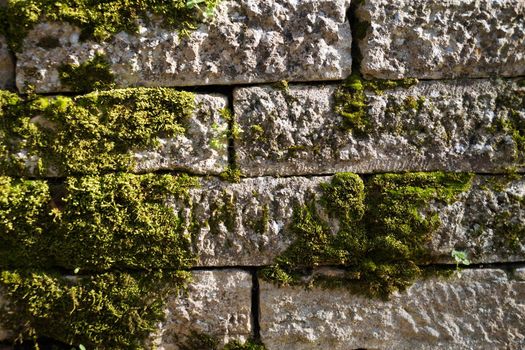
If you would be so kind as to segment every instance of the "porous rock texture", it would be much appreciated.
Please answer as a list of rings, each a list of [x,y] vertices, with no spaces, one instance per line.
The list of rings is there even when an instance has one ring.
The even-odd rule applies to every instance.
[[[432,278],[419,281],[403,293],[392,295],[390,301],[374,300],[353,295],[342,289],[327,290],[314,288],[306,291],[303,287],[279,287],[262,281],[260,287],[261,314],[261,336],[268,350],[304,350],[326,348],[336,350],[359,349],[522,349],[525,345],[525,328],[522,321],[525,316],[525,281],[513,279],[505,271],[497,269],[464,270],[449,279]]]
[[[14,87],[15,77],[15,63],[9,51],[8,45],[6,39],[3,35],[0,35],[0,89],[8,89]]]
[[[396,79],[411,77],[437,79],[460,77],[518,76],[525,74],[525,2],[521,0],[379,0],[364,0],[357,8],[356,13],[362,37],[357,40],[362,57],[361,71],[367,78]]]
[[[519,166],[524,162],[518,158],[517,146],[512,137],[512,131],[498,127],[509,119],[510,112],[525,118],[525,106],[510,106],[505,103],[513,96],[523,96],[525,89],[516,80],[481,80],[422,81],[408,88],[400,87],[377,93],[366,91],[366,121],[369,125],[364,132],[357,132],[345,126],[344,118],[335,112],[334,92],[338,87],[334,85],[315,86],[293,85],[286,89],[269,86],[239,88],[234,91],[235,113],[242,132],[236,142],[238,161],[241,170],[246,176],[326,174],[342,171],[365,173],[403,171],[430,171],[435,170],[489,172],[501,171],[508,167]]]
[[[196,107],[193,116],[188,121],[183,134],[168,138],[159,137],[160,148],[152,150],[135,151],[133,155],[136,165],[134,171],[139,173],[161,170],[181,170],[199,174],[218,174],[225,170],[228,164],[228,142],[227,138],[228,122],[220,111],[227,107],[227,99],[224,95],[212,94],[196,94],[195,99]]]
[[[231,270],[197,271],[192,272],[193,280],[185,292],[178,296],[173,296],[166,304],[166,320],[159,327],[159,333],[152,337],[152,343],[158,350],[178,350],[191,343],[191,338],[205,335],[217,340],[220,348],[229,342],[236,340],[243,342],[252,336],[251,304],[252,278],[250,273],[244,271],[231,269]]]
[[[190,190],[191,206],[184,203],[173,203],[176,210],[184,210],[185,221],[193,224],[192,228],[196,252],[199,258],[199,266],[249,266],[270,264],[276,255],[283,251],[292,242],[284,233],[291,220],[295,206],[304,205],[306,201],[311,200],[319,190],[317,185],[330,179],[326,177],[306,178],[302,177],[286,178],[261,177],[263,178],[244,179],[239,183],[227,183],[216,180],[203,180],[201,188]]]
[[[152,18],[151,24],[142,24],[137,34],[120,33],[107,42],[79,41],[80,29],[65,23],[39,23],[26,38],[21,52],[17,53],[17,86],[22,90],[26,84],[33,84],[38,92],[55,92],[69,90],[60,81],[57,69],[61,64],[79,64],[86,61],[97,53],[106,55],[118,86],[181,86],[219,84],[239,84],[282,80],[299,81],[344,79],[351,72],[351,30],[345,15],[351,0],[307,0],[303,1],[277,0],[262,1],[254,0],[224,0],[218,5],[212,21],[202,25],[187,38],[181,38],[177,31],[163,28],[158,20]],[[61,46],[53,48],[41,48],[38,44],[44,37],[58,39]]]
[[[266,177],[243,179],[240,183],[232,184],[214,180],[203,180],[200,188],[190,190],[190,203],[172,203],[175,210],[181,213],[194,238],[194,246],[201,266],[259,266],[272,264],[275,258],[289,247],[293,240],[290,230],[295,209],[315,200],[323,219],[329,222],[334,234],[339,226],[338,218],[330,218],[321,205],[322,190],[320,184],[331,182],[332,176],[320,177],[298,177],[278,178]],[[472,262],[486,263],[491,262],[522,261],[525,256],[525,180],[521,176],[514,179],[504,179],[488,176],[475,176],[471,189],[459,195],[454,203],[430,202],[428,208],[421,208],[421,214],[438,213],[441,225],[433,234],[428,246],[429,262],[454,263],[450,253],[453,249],[465,251]]]

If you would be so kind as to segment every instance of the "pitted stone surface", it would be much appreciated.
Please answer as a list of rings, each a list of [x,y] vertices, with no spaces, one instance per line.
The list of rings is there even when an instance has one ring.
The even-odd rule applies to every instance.
[[[433,278],[419,281],[402,294],[393,294],[390,301],[375,300],[353,295],[342,289],[316,289],[306,290],[302,287],[278,287],[263,281],[260,286],[261,316],[261,337],[268,350],[304,350],[326,348],[340,350],[363,348],[373,349],[522,349],[525,345],[525,328],[522,321],[525,316],[525,282],[510,279],[503,270],[491,269],[465,270],[449,279]]]
[[[236,185],[215,180],[204,180],[200,189],[191,190],[191,206],[184,203],[174,203],[176,210],[183,209],[186,222],[191,223],[200,266],[250,266],[271,264],[276,255],[285,250],[292,241],[284,233],[291,221],[295,207],[304,205],[306,201],[311,200],[319,190],[318,184],[329,181],[328,177],[307,178],[299,177],[283,179],[264,177],[263,178],[245,179]]]
[[[459,1],[447,0],[366,0],[357,8],[356,16],[361,22],[360,26],[368,26],[365,36],[357,41],[362,55],[361,71],[366,77],[385,79],[398,79],[408,77],[435,79],[459,77],[519,76],[525,74],[525,0],[463,0]]]
[[[15,79],[15,63],[9,51],[8,45],[6,39],[3,35],[0,35],[0,89],[8,89],[14,87]]]
[[[468,258],[474,262],[489,262],[522,261],[525,256],[525,180],[522,176],[506,177],[478,176],[474,178],[471,190],[460,195],[457,202],[446,206],[440,206],[432,205],[432,209],[438,212],[442,223],[439,229],[434,233],[429,247],[435,257],[435,262],[452,262],[450,254],[453,249],[467,252]]]
[[[226,169],[228,165],[228,144],[227,135],[228,123],[220,113],[221,109],[226,108],[228,103],[226,97],[222,95],[214,95],[196,94],[195,99],[196,108],[193,117],[188,120],[188,125],[185,125],[185,133],[171,138],[160,138],[160,148],[155,150],[135,151],[134,156],[136,164],[134,171],[140,173],[159,170],[181,170],[199,174],[218,174]]]
[[[216,270],[214,271],[193,271],[193,281],[189,286],[187,292],[168,300],[166,307],[166,320],[159,327],[159,332],[152,340],[158,350],[177,350],[187,343],[189,337],[202,334],[212,337],[219,341],[220,349],[225,344],[234,340],[243,342],[252,336],[251,303],[252,277],[248,272],[237,270]]]
[[[201,188],[191,190],[189,202],[171,204],[181,215],[188,228],[188,234],[194,236],[194,247],[199,258],[198,266],[257,266],[270,265],[294,241],[290,231],[295,209],[312,201],[316,201],[319,213],[335,235],[339,226],[337,219],[331,219],[324,210],[320,201],[322,190],[320,184],[330,182],[332,177],[294,177],[282,178],[262,177],[243,180],[235,185],[215,180],[202,180]],[[509,180],[504,177],[476,176],[470,190],[459,195],[455,203],[431,202],[427,208],[421,208],[421,214],[438,213],[441,223],[428,244],[428,260],[435,263],[454,263],[451,253],[454,249],[466,252],[469,260],[478,263],[522,261],[525,256],[525,180],[521,177]]]
[[[17,86],[22,90],[26,84],[33,84],[38,92],[57,92],[68,91],[67,87],[61,85],[57,68],[62,64],[79,64],[94,56],[96,52],[106,55],[116,79],[117,86],[124,87],[141,85],[150,86],[181,86],[219,84],[234,84],[284,80],[295,81],[335,80],[345,78],[351,71],[351,35],[349,23],[345,19],[350,0],[307,0],[303,1],[277,0],[262,1],[254,0],[231,0],[220,2],[211,22],[202,25],[187,38],[181,38],[176,31],[162,28],[157,20],[153,19],[151,24],[141,25],[137,34],[119,33],[107,43],[79,42],[80,29],[64,23],[39,23],[25,39],[22,51],[17,54]],[[44,37],[58,38],[61,46],[51,49],[39,47],[38,43]]]
[[[525,107],[505,105],[507,100],[525,95],[524,81],[508,80],[458,80],[454,81],[423,81],[409,88],[398,88],[378,94],[366,90],[367,116],[370,125],[364,133],[357,133],[345,128],[343,118],[335,112],[333,96],[337,86],[332,85],[320,86],[292,85],[288,90],[269,86],[239,88],[234,91],[235,113],[242,132],[236,142],[238,161],[243,174],[248,176],[326,174],[342,171],[365,173],[401,171],[426,171],[435,170],[489,172],[500,171],[508,167],[523,165],[523,159],[518,159],[516,144],[510,132],[500,128],[513,112],[525,119]]]

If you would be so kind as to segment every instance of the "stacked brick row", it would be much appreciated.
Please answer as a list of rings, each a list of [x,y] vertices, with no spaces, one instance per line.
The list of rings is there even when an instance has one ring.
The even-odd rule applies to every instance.
[[[177,213],[195,259],[190,268],[193,278],[186,291],[173,294],[165,299],[165,318],[146,341],[146,348],[187,349],[188,339],[202,334],[215,338],[220,349],[233,341],[262,343],[268,349],[379,349],[498,348],[519,349],[525,347],[525,179],[522,174],[525,162],[525,4],[523,0],[442,1],[432,0],[304,0],[222,0],[211,18],[185,36],[161,23],[157,16],[138,24],[136,32],[120,32],[104,41],[80,40],[81,28],[69,23],[42,21],[34,25],[15,52],[7,47],[8,38],[0,37],[0,87],[17,94],[42,94],[48,98],[64,95],[80,105],[100,92],[79,92],[75,85],[61,78],[64,65],[80,66],[102,56],[113,78],[111,91],[152,91],[158,88],[196,90],[193,113],[176,136],[157,135],[155,144],[134,145],[132,140],[125,151],[130,160],[125,173],[159,175],[188,173],[194,180],[183,199],[168,196],[165,205]],[[341,173],[356,173],[366,185],[379,174],[419,172],[472,173],[471,184],[450,202],[431,200],[420,215],[435,215],[440,225],[425,243],[425,265],[443,269],[462,263],[452,252],[462,252],[471,264],[447,277],[420,278],[407,288],[393,293],[387,301],[358,295],[343,287],[324,289],[319,286],[279,285],[261,277],[263,269],[275,265],[295,242],[290,232],[298,215],[296,209],[313,203],[321,209],[324,190]],[[73,177],[94,176],[83,171],[98,163],[95,155],[81,169],[48,162],[43,170],[36,167],[44,152],[29,141],[21,149],[0,153],[18,164],[16,170],[6,165],[0,176],[38,181],[64,182]],[[342,276],[349,266],[319,263],[307,267],[311,278]],[[343,220],[320,210],[329,232],[336,236]],[[10,343],[15,333],[0,326],[0,342]],[[109,162],[99,177],[122,171],[122,167]],[[46,126],[37,112],[24,116],[36,126]],[[345,105],[340,98],[359,95],[361,100]],[[13,145],[0,127],[0,145]],[[116,258],[110,269],[130,268]],[[97,141],[87,140],[81,147],[97,149]],[[241,174],[237,182],[224,179],[233,173]]]

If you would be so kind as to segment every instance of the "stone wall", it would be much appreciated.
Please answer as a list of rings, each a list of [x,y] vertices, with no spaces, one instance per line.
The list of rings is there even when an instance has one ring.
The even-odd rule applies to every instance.
[[[0,0],[0,249],[0,349],[36,348],[205,350],[226,349],[524,349],[525,341],[525,0],[308,0],[98,1]]]

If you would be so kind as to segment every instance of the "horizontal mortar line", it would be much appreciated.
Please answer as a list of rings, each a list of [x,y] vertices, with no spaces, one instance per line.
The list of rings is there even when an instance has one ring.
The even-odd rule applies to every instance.
[[[38,272],[56,273],[64,277],[76,277],[80,278],[99,275],[109,273],[133,273],[143,275],[153,272],[159,271],[168,272],[186,271],[188,272],[241,270],[252,273],[255,273],[272,265],[222,265],[220,266],[196,266],[184,269],[162,268],[148,270],[144,269],[133,269],[129,268],[121,269],[110,269],[95,271],[89,271],[85,273],[79,273],[75,274],[72,270],[56,267],[41,268],[35,267],[30,268],[4,267],[0,267],[0,270],[18,270]],[[459,265],[460,270],[476,270],[499,269],[508,270],[510,269],[525,268],[525,259],[524,261],[504,262],[478,263],[467,265]],[[344,270],[352,267],[352,265],[345,266],[343,265],[319,265],[314,267],[310,266],[300,266],[299,269],[309,270],[313,272],[322,268],[327,268]],[[448,263],[438,264],[417,265],[423,269],[430,269],[435,268],[441,270],[456,269],[456,264]]]
[[[497,80],[495,79],[504,80],[511,80],[525,78],[525,75],[518,75],[516,76],[499,76],[477,77],[467,77],[445,78],[440,79],[422,78],[414,78],[418,80],[418,81],[431,82],[436,81],[434,82],[445,81],[447,82],[452,81],[456,81],[477,80]]]
[[[232,91],[238,88],[244,88],[268,86],[282,81],[286,81],[292,86],[297,85],[314,86],[333,85],[345,83],[346,78],[344,79],[322,80],[303,81],[289,80],[284,79],[272,81],[252,83],[242,83],[230,85],[226,84],[201,85],[189,86],[169,86],[165,85],[159,86],[150,86],[146,88],[167,88],[204,94],[212,94],[216,93],[220,94],[227,95],[228,91]],[[494,76],[490,77],[461,77],[453,78],[433,79],[410,77],[422,82],[446,82],[457,81],[480,80],[492,80],[496,79],[505,80],[511,80],[525,78],[525,76],[501,77]],[[95,91],[81,92],[59,91],[54,92],[44,92],[35,94],[38,96],[66,96],[71,97],[82,96]],[[397,80],[404,80],[402,79],[376,79],[378,78],[369,79],[363,78],[359,71],[359,75],[365,80],[370,81]],[[144,86],[130,86],[126,87],[118,87],[110,90],[123,89],[144,88]],[[16,89],[16,93],[21,96],[28,96],[27,93],[20,92]],[[99,90],[102,91],[111,91],[109,90]]]
[[[431,173],[433,172],[454,173],[470,173],[477,176],[488,176],[503,177],[511,175],[525,175],[525,170],[511,173],[501,172],[482,172],[460,171],[428,170],[415,170],[411,171],[395,171],[373,172],[369,173],[346,171],[311,174],[274,175],[245,176],[241,176],[241,180],[245,179],[270,178],[304,178],[327,177],[346,172],[353,173],[365,178],[376,175],[387,174]],[[57,177],[42,177],[1,175],[0,176],[8,177],[12,179],[20,179],[34,181],[44,181],[53,184],[59,185],[64,183],[67,179],[92,176],[102,176],[114,174],[123,174],[146,175],[150,174],[157,175],[187,175],[204,179],[209,178],[219,179],[225,183],[234,183],[230,181],[223,180],[219,174],[205,174],[193,173],[188,171],[178,170],[155,170],[157,171],[142,172],[124,171],[106,172],[98,174],[80,174]]]
[[[391,171],[381,171],[365,173],[365,172],[342,171],[336,172],[319,173],[311,174],[274,175],[269,175],[247,176],[242,175],[240,179],[247,179],[266,178],[270,177],[277,178],[287,178],[300,177],[305,178],[322,177],[333,176],[340,173],[345,172],[355,173],[357,175],[364,177],[368,177],[376,175],[387,174],[396,174],[419,173],[430,173],[434,172],[453,173],[470,173],[474,175],[483,176],[507,176],[516,174],[517,175],[525,175],[525,169],[523,170],[510,173],[506,172],[484,172],[462,171],[433,170],[409,170],[405,171],[401,170]]]

